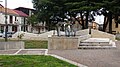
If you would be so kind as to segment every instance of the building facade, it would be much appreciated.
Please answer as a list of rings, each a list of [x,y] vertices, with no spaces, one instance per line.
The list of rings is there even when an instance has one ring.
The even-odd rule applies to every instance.
[[[32,25],[32,24],[27,25],[27,32],[38,33],[42,33],[47,31],[46,28],[46,22],[39,22],[33,26]],[[14,10],[17,10],[22,11],[23,12],[29,16],[30,18],[32,14],[33,16],[35,12],[35,10],[34,9],[22,7],[19,7]],[[29,23],[29,22],[28,21],[28,23]]]
[[[0,30],[1,32],[5,32],[5,27],[6,29],[5,25],[6,27],[5,20],[5,14],[8,14],[7,15],[7,22],[8,28],[8,32],[12,32],[23,31],[22,27],[26,22],[27,24],[27,20],[24,19],[27,19],[28,15],[26,15],[26,14],[22,12],[20,14],[20,11],[16,12],[18,11],[6,8],[7,12],[8,13],[5,13],[5,8],[4,7],[0,7]]]

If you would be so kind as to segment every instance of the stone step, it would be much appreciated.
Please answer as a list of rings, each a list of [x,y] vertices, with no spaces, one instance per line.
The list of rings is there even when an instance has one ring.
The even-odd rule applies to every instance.
[[[80,42],[80,46],[112,46],[112,40],[111,40],[108,38],[91,38],[81,41]]]
[[[115,46],[79,46],[78,49],[106,49],[117,48]]]
[[[111,46],[113,45],[108,43],[110,42],[80,42],[80,46]]]

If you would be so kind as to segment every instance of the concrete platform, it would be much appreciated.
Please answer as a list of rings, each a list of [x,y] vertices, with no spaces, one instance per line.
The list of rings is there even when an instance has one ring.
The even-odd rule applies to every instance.
[[[81,49],[105,49],[108,48],[106,49],[110,48],[108,49],[115,48],[116,47],[115,42],[114,42],[108,38],[91,38],[84,40],[80,42],[80,44],[78,48]]]
[[[20,49],[24,49],[24,42],[22,41],[9,41],[5,42],[0,42],[0,50],[8,50],[15,49],[13,50],[17,49],[19,50]]]
[[[74,49],[78,49],[79,44],[80,40],[79,42],[79,37],[68,37],[64,36],[60,37],[56,36],[51,36],[53,37],[49,37],[48,40],[48,49],[54,50],[58,50],[56,49],[61,50],[65,50]]]

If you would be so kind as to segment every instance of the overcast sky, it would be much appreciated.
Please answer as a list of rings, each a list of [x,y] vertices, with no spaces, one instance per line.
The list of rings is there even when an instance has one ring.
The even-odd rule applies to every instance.
[[[13,9],[19,7],[20,7],[33,8],[32,0],[7,0],[7,7]],[[0,0],[0,1],[4,1],[2,2],[0,2],[0,5],[1,3],[4,7],[5,3],[5,0]]]

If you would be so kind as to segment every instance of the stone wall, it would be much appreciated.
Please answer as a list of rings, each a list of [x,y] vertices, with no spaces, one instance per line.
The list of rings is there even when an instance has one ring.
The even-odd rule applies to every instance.
[[[49,37],[48,40],[48,49],[61,49],[59,50],[66,49],[78,49],[79,43],[80,42],[78,37],[68,37],[64,36],[60,37],[54,36],[53,37]]]
[[[24,49],[24,42],[20,41],[10,41],[6,42],[0,42],[0,50],[4,50],[15,49]]]
[[[76,32],[76,35],[82,36],[83,35],[88,35],[89,33],[89,29],[84,29],[86,30],[80,30]]]

